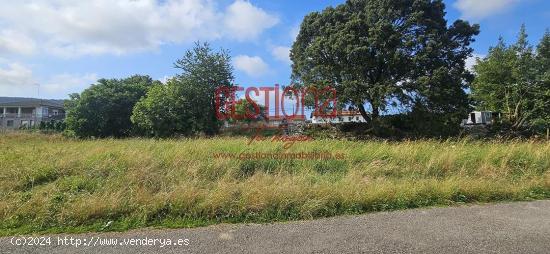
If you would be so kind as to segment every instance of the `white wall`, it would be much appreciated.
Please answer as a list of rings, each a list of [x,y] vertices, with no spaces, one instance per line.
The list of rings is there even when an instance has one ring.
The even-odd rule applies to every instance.
[[[357,122],[366,123],[367,121],[360,115],[353,115],[355,116],[338,116],[333,118],[329,117],[321,117],[313,116],[312,119],[312,123],[314,124],[333,123],[331,124],[346,123]],[[350,118],[350,117],[351,117],[351,121]]]

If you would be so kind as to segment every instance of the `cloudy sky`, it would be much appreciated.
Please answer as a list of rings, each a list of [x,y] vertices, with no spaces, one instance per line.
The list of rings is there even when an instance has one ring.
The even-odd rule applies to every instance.
[[[292,1],[288,0],[132,0],[0,0],[0,96],[15,96],[53,98],[66,98],[69,93],[80,92],[99,78],[121,78],[136,74],[147,74],[160,81],[177,73],[172,63],[192,46],[194,41],[209,41],[216,49],[221,47],[230,50],[236,71],[236,83],[247,86],[258,85],[288,84],[290,73],[289,49],[298,31],[302,18],[309,12],[321,10],[327,6],[340,4],[343,0]],[[521,24],[525,22],[531,43],[537,42],[550,24],[550,0],[446,0],[448,21],[462,18],[481,25],[481,33],[473,46],[477,55],[485,55],[489,47],[495,44],[500,34],[509,42],[514,40]]]

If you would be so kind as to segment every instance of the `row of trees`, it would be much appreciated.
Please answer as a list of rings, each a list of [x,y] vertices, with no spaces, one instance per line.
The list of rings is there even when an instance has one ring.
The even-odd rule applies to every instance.
[[[478,109],[483,110],[490,110],[503,113],[505,121],[513,131],[529,131],[537,133],[545,132],[550,126],[550,33],[548,29],[535,49],[528,42],[525,26],[522,26],[517,40],[513,45],[507,45],[501,37],[498,44],[490,49],[488,55],[483,59],[479,59],[474,67],[476,75],[472,88],[472,94]]]
[[[458,19],[449,26],[445,18],[445,6],[441,0],[430,1],[420,0],[349,0],[339,6],[306,15],[291,51],[293,85],[304,88],[330,85],[336,89],[340,107],[356,107],[369,122],[368,130],[400,128],[416,136],[446,136],[458,133],[461,120],[474,108],[504,112],[513,129],[525,128],[540,131],[549,127],[550,79],[550,36],[547,32],[535,50],[528,44],[524,26],[517,42],[507,47],[501,38],[498,45],[492,48],[487,57],[478,61],[474,75],[465,66],[466,59],[472,55],[471,45],[480,27]],[[135,76],[125,79],[103,79],[79,95],[74,94],[68,104],[67,128],[77,136],[116,137],[139,135],[163,137],[176,135],[217,134],[222,123],[216,119],[214,90],[220,85],[231,86],[234,78],[229,54],[223,50],[215,52],[206,44],[198,44],[174,64],[182,72],[164,84],[145,76]],[[405,112],[393,117],[385,116],[392,113],[390,108],[399,108]],[[245,111],[248,106],[243,104],[237,110]]]
[[[212,135],[219,131],[220,123],[216,118],[214,107],[214,92],[217,86],[222,85],[231,86],[233,79],[232,68],[229,54],[225,51],[214,52],[207,43],[197,43],[194,49],[187,51],[185,55],[175,63],[175,67],[183,71],[165,84],[153,80],[148,76],[137,75],[124,79],[102,79],[80,94],[72,94],[67,104],[67,130],[73,135],[79,137],[124,137],[140,135],[163,137],[178,135],[191,135],[201,133]]]
[[[80,94],[74,94],[70,95],[70,100],[66,102],[67,112],[66,122],[68,131],[79,137],[110,137],[108,136],[121,137],[139,134],[138,131],[130,120],[134,105],[149,92],[149,90],[156,86],[160,86],[160,82],[154,81],[149,77],[136,75],[125,79],[101,79]]]

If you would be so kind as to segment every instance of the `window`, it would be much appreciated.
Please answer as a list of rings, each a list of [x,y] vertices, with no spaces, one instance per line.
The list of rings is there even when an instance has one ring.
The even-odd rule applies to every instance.
[[[30,115],[34,113],[34,108],[21,108],[21,113],[25,115]]]
[[[359,117],[357,115],[356,120],[359,121]]]
[[[348,117],[348,121],[350,121],[351,122],[353,118],[354,117]]]
[[[6,125],[8,127],[13,127],[14,125],[14,120],[7,120]]]

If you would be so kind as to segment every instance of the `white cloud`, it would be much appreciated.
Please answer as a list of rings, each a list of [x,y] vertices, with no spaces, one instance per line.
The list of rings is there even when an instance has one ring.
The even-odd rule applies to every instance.
[[[17,63],[13,63],[3,67],[0,66],[0,95],[4,96],[25,97],[58,98],[61,96],[66,98],[68,94],[82,91],[97,80],[98,78],[96,74],[75,75],[76,74],[65,74],[55,75],[46,79],[44,83],[38,82],[39,79],[35,77],[31,69],[26,66]]]
[[[249,1],[237,0],[228,7],[224,22],[228,28],[229,36],[241,40],[256,39],[264,30],[272,27],[278,23],[279,19],[275,16],[269,14],[261,9],[254,6]]]
[[[274,58],[280,61],[290,65],[292,63],[290,59],[290,52],[291,48],[289,47],[281,46],[277,46],[272,49],[271,53]]]
[[[33,40],[25,34],[16,31],[10,30],[2,30],[0,33],[0,53],[4,54],[8,54],[12,53],[28,55],[34,53],[36,46]]]
[[[246,1],[237,0],[225,10],[220,10],[214,0],[90,0],[84,1],[62,0],[21,0],[4,4],[0,10],[0,28],[2,28],[2,40],[0,40],[0,51],[9,51],[13,53],[26,53],[33,52],[36,46],[42,52],[65,56],[93,54],[116,54],[155,49],[164,44],[180,43],[198,40],[211,40],[227,38],[242,40],[255,39],[265,30],[277,24],[279,19]],[[12,43],[18,41],[26,42],[19,45]]]
[[[72,93],[80,93],[98,80],[98,76],[95,74],[87,74],[81,75],[69,74],[65,73],[65,74],[54,75],[48,79],[45,83],[40,85],[41,93],[41,97],[45,96],[49,97],[57,95],[63,95],[65,96]]]
[[[466,69],[470,71],[474,71],[473,67],[476,65],[478,57],[480,60],[486,56],[478,54],[473,54],[472,56],[466,59],[465,64]]]
[[[13,63],[6,66],[0,68],[0,87],[3,89],[0,89],[0,94],[4,94],[10,90],[17,90],[17,86],[31,86],[36,82],[33,78],[32,71],[27,67],[17,63]],[[8,89],[6,91],[4,87]]]
[[[234,57],[233,62],[236,69],[244,72],[248,75],[254,77],[258,77],[263,75],[267,73],[270,67],[265,63],[261,57],[257,56],[253,56],[253,57],[245,55],[241,55]]]
[[[495,14],[501,13],[511,8],[515,5],[521,1],[519,0],[458,0],[452,5],[456,8],[462,13],[462,18],[466,19],[479,20]]]

